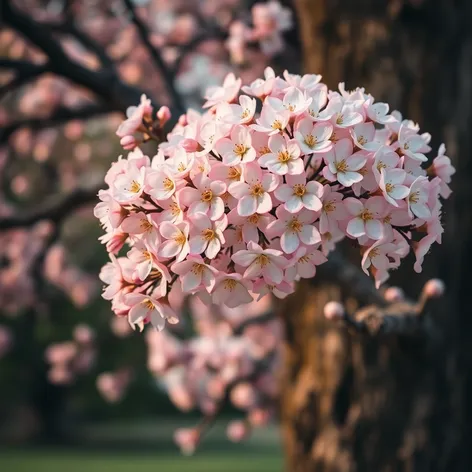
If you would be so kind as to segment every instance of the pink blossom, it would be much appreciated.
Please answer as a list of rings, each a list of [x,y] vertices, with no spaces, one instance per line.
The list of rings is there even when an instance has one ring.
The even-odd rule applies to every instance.
[[[182,186],[172,175],[171,173],[165,170],[161,170],[159,171],[153,172],[147,175],[147,193],[157,200],[166,200],[172,197],[175,193],[178,188]]]
[[[247,268],[243,275],[244,278],[252,279],[261,276],[269,283],[273,283],[277,284],[283,281],[283,270],[288,264],[287,260],[282,256],[283,252],[272,249],[264,249],[256,243],[252,242],[248,242],[248,250],[242,250],[233,255],[232,259],[235,263]]]
[[[195,179],[194,183],[196,188],[188,187],[184,187],[179,193],[179,198],[182,203],[188,207],[188,215],[191,216],[197,213],[205,213],[214,221],[222,217],[224,212],[224,202],[221,197],[226,191],[226,185],[220,181],[212,181],[206,176],[202,174],[201,176]]]
[[[225,305],[231,308],[235,308],[238,306],[252,302],[253,298],[248,292],[249,287],[240,274],[235,273],[233,274],[222,275],[217,278],[215,287],[212,293],[214,302],[219,305]]]
[[[241,85],[241,80],[239,77],[238,80],[232,72],[225,77],[222,87],[210,87],[207,91],[205,95],[205,99],[207,100],[203,106],[205,108],[212,107],[220,103],[225,102],[232,102],[236,97],[240,89]]]
[[[321,237],[317,228],[311,224],[316,219],[317,213],[304,209],[296,214],[288,212],[285,208],[280,206],[276,211],[277,220],[269,225],[268,232],[273,236],[280,236],[280,243],[284,252],[288,254],[295,252],[301,243],[308,245],[313,245],[321,242]]]
[[[237,209],[233,209],[228,215],[228,222],[234,225],[241,226],[241,231],[242,241],[247,242],[252,241],[257,243],[259,240],[259,231],[264,232],[270,223],[275,220],[275,217],[270,214],[260,214],[256,213],[246,217],[239,216]]]
[[[377,241],[365,251],[362,260],[362,270],[369,276],[368,270],[376,269],[374,274],[376,281],[376,286],[380,285],[388,276],[387,271],[391,264],[387,255],[396,251],[396,246],[387,240],[381,239]]]
[[[181,276],[182,287],[183,293],[189,293],[193,292],[201,286],[205,288],[208,292],[212,291],[215,285],[215,278],[218,272],[214,267],[204,263],[203,259],[199,256],[189,256],[186,261],[176,263],[172,265],[172,271]]]
[[[325,185],[323,189],[322,199],[322,209],[320,217],[320,223],[319,227],[322,234],[329,232],[334,232],[338,227],[338,221],[347,217],[348,213],[342,201],[344,196],[340,193],[333,191],[329,185]]]
[[[167,304],[159,302],[156,298],[144,294],[134,293],[126,295],[126,303],[131,307],[128,316],[128,320],[133,329],[137,325],[142,332],[145,323],[149,322],[156,329],[160,331],[164,329],[166,320],[173,325],[179,321],[175,313]]]
[[[361,123],[354,126],[351,130],[351,132],[355,145],[361,149],[368,151],[376,151],[381,147],[381,143],[375,141],[375,128],[373,123]]]
[[[314,211],[320,211],[322,208],[321,198],[323,194],[323,186],[318,182],[314,181],[306,182],[306,177],[303,175],[287,175],[286,180],[287,184],[283,184],[276,189],[274,193],[277,199],[285,203],[286,210],[292,213],[297,213],[303,208]]]
[[[429,195],[429,180],[425,177],[419,176],[412,184],[408,196],[407,201],[408,205],[408,209],[410,216],[416,215],[419,218],[423,218],[427,219],[431,217],[431,211],[427,204]]]
[[[333,99],[328,102],[327,108],[317,117],[321,120],[329,119],[336,128],[349,128],[362,122],[363,118],[361,114],[355,111],[354,107],[352,105],[344,104],[341,99]]]
[[[325,106],[327,102],[327,88],[324,86],[319,86],[312,91],[307,94],[312,100],[310,105],[309,105],[307,110],[309,119],[316,120],[320,117],[320,112]],[[324,118],[325,121],[330,118]]]
[[[271,93],[275,82],[275,74],[272,68],[268,67],[264,70],[264,79],[259,78],[255,80],[248,86],[243,86],[242,89],[243,92],[249,95],[255,96],[259,98],[263,98]]]
[[[385,170],[381,168],[379,186],[382,191],[384,198],[391,204],[396,207],[400,206],[396,200],[401,200],[408,196],[410,190],[406,185],[402,185],[406,178],[406,174],[404,170],[396,168],[395,169]]]
[[[438,152],[438,156],[434,159],[430,168],[428,171],[434,175],[439,177],[441,181],[441,195],[443,198],[447,198],[451,195],[451,190],[448,185],[451,181],[451,176],[455,174],[456,170],[452,164],[450,158],[445,155],[446,148],[442,143]]]
[[[229,113],[224,119],[231,123],[238,124],[249,124],[253,121],[256,110],[257,103],[256,100],[245,95],[241,95],[239,98],[239,104],[233,104],[227,105]]]
[[[268,146],[271,152],[266,154],[259,158],[259,164],[264,167],[267,167],[272,173],[279,175],[284,175],[289,174],[294,175],[303,173],[304,168],[303,161],[300,157],[301,152],[296,140],[291,139],[289,140],[279,134],[270,137],[269,139]]]
[[[327,180],[332,181],[338,180],[343,185],[346,187],[350,187],[355,183],[361,181],[363,177],[361,173],[357,172],[364,166],[366,159],[365,154],[359,153],[353,154],[353,147],[351,142],[347,139],[342,139],[334,145],[333,149],[323,156],[327,166],[323,170],[323,174]]]
[[[423,162],[427,161],[427,157],[421,152],[423,147],[425,146],[425,142],[423,138],[415,132],[414,132],[406,126],[402,124],[399,131],[398,141],[398,145],[401,152],[408,157],[414,160],[418,161]]]
[[[308,154],[325,151],[323,152],[329,151],[332,146],[332,142],[329,139],[333,131],[332,124],[321,122],[314,124],[310,118],[304,118],[297,125],[295,133],[295,138],[299,145],[302,152]]]
[[[263,106],[260,117],[256,119],[256,124],[251,125],[251,128],[255,130],[263,133],[267,133],[272,136],[277,134],[283,131],[287,127],[290,117],[290,112],[284,109],[276,111],[268,104]]]
[[[144,166],[140,168],[130,163],[127,172],[118,176],[114,183],[114,193],[113,195],[116,201],[120,203],[130,203],[140,198],[144,190],[146,168]]]
[[[294,87],[289,87],[285,93],[282,100],[274,97],[267,97],[265,101],[265,106],[269,106],[273,109],[279,112],[287,111],[293,117],[298,116],[305,112],[311,103],[312,98],[308,96],[298,88]]]
[[[392,115],[388,115],[389,109],[389,105],[381,102],[373,103],[373,100],[367,107],[366,112],[368,117],[373,121],[381,124],[385,124],[394,122],[397,120]]]
[[[363,202],[354,198],[346,198],[343,202],[348,212],[355,217],[349,220],[346,231],[349,235],[355,238],[361,237],[365,235],[374,240],[379,240],[383,237],[382,225],[380,218],[384,209],[380,202],[375,198],[371,198]]]
[[[220,252],[222,245],[226,242],[222,232],[226,229],[228,222],[226,215],[224,215],[220,220],[212,221],[203,213],[197,213],[190,217],[194,229],[193,231],[194,235],[189,239],[190,254],[195,255],[204,253],[210,259],[214,259]]]
[[[277,188],[279,181],[278,176],[267,172],[264,172],[254,163],[246,165],[245,182],[236,182],[230,185],[228,189],[229,193],[238,199],[237,209],[240,216],[249,216],[255,213],[265,214],[271,210],[273,205],[270,193]]]
[[[150,117],[152,110],[151,100],[147,98],[144,94],[141,97],[141,102],[139,106],[132,106],[127,108],[126,113],[127,119],[121,124],[116,133],[121,139],[136,132],[140,127],[142,123],[144,117]]]
[[[256,157],[256,152],[252,145],[252,141],[250,133],[246,126],[236,125],[231,132],[231,139],[225,138],[218,141],[215,146],[216,151],[222,156],[224,164],[228,166],[235,166],[242,163],[252,162]]]
[[[185,222],[174,224],[164,220],[159,227],[159,230],[162,237],[166,239],[160,246],[158,250],[158,256],[165,258],[171,258],[175,257],[177,262],[183,261],[188,255],[190,250],[188,241],[189,229],[189,224]]]
[[[322,252],[316,249],[304,247],[299,247],[294,254],[289,266],[287,268],[285,274],[286,281],[293,282],[298,276],[301,278],[305,278],[309,279],[314,277],[316,273],[316,266],[322,264],[328,260],[325,257]]]

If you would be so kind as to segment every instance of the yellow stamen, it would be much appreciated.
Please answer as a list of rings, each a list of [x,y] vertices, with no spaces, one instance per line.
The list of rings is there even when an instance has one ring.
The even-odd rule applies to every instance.
[[[169,191],[174,189],[175,186],[173,181],[170,178],[166,177],[163,181],[163,183],[164,189]]]
[[[223,283],[224,289],[228,290],[232,292],[236,288],[237,284],[237,281],[233,279],[225,279],[225,280]]]
[[[306,186],[302,184],[295,184],[293,188],[293,192],[295,196],[302,197],[306,192]]]
[[[153,229],[153,225],[146,219],[144,218],[140,220],[140,224],[141,230],[142,228],[144,232],[148,232],[152,230]]]
[[[174,238],[174,240],[177,244],[182,245],[183,245],[186,243],[187,239],[183,232],[180,231]]]
[[[348,166],[345,160],[344,159],[339,162],[335,162],[335,165],[337,172],[344,173],[348,170]]]
[[[215,238],[215,232],[211,229],[208,228],[202,231],[202,237],[205,239],[203,240],[209,241]]]
[[[202,192],[201,197],[201,201],[206,203],[211,202],[211,201],[213,198],[213,194],[211,189],[206,189]]]
[[[282,163],[287,163],[291,158],[291,157],[290,153],[286,150],[282,151],[279,151],[278,156],[278,161]]]
[[[135,180],[134,179],[131,183],[130,190],[133,193],[139,193],[141,189],[141,185]]]
[[[256,260],[255,258],[256,263],[260,265],[261,267],[265,267],[270,261],[267,255],[262,254],[258,256],[257,256]]]
[[[251,189],[251,194],[252,196],[261,197],[265,192],[265,191],[261,183],[258,182],[254,184]]]
[[[236,167],[230,167],[228,170],[228,179],[236,181],[239,181],[241,176],[241,170]]]
[[[313,148],[317,143],[317,138],[310,134],[311,135],[307,135],[304,140],[305,143],[308,147]]]
[[[302,231],[303,225],[295,216],[291,221],[288,222],[287,227],[292,231],[298,233]]]
[[[241,158],[244,157],[244,156],[248,150],[248,149],[245,145],[241,144],[236,144],[233,150],[234,154],[235,154]]]

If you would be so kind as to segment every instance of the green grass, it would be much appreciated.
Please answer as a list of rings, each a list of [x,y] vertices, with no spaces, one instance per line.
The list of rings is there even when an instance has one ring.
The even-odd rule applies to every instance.
[[[57,451],[16,450],[0,452],[0,471],[7,472],[149,472],[282,472],[282,457],[277,453],[264,452],[257,454],[253,452],[245,453],[243,446],[239,452],[224,453],[212,452],[198,453],[193,457],[184,457],[170,453],[162,454],[136,453],[110,452],[102,453],[94,451],[74,451],[70,452],[61,450]]]

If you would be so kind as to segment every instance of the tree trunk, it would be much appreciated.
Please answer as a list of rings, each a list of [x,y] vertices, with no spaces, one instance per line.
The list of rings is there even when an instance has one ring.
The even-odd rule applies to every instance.
[[[444,141],[457,171],[453,184],[454,194],[445,209],[445,233],[442,247],[436,246],[426,259],[423,274],[415,274],[409,259],[391,278],[411,296],[416,297],[422,284],[430,277],[439,277],[446,281],[448,296],[428,317],[431,329],[424,333],[411,335],[361,335],[324,318],[323,308],[327,301],[342,300],[351,308],[370,301],[351,298],[352,288],[322,266],[314,281],[301,284],[296,294],[288,298],[281,308],[286,327],[285,364],[282,381],[281,415],[288,470],[292,472],[470,472],[472,468],[470,449],[472,417],[467,402],[471,392],[470,351],[472,328],[468,296],[468,273],[472,257],[472,219],[466,203],[472,201],[467,179],[472,178],[471,140],[470,135],[472,104],[472,2],[465,0],[295,0],[306,72],[321,74],[330,88],[336,89],[338,82],[346,82],[347,90],[361,85],[379,101],[385,101],[433,135],[433,149]]]

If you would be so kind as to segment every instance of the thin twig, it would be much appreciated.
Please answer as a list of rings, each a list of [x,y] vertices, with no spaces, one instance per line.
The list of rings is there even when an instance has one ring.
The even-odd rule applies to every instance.
[[[178,110],[179,115],[185,112],[185,108],[181,97],[175,87],[173,75],[156,47],[152,43],[150,37],[150,32],[147,26],[139,17],[136,11],[132,0],[123,0],[125,5],[129,12],[131,17],[131,20],[135,26],[143,43],[147,49],[160,73],[161,73],[174,106]]]

